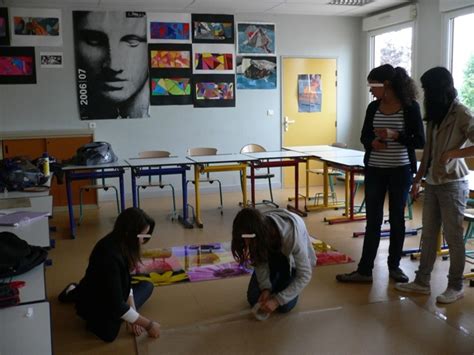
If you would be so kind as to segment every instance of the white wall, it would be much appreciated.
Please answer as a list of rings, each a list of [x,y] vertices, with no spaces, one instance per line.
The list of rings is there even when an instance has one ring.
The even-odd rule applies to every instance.
[[[110,142],[117,155],[124,158],[136,156],[139,151],[153,149],[166,149],[175,154],[184,154],[187,147],[196,146],[216,146],[220,153],[238,152],[243,145],[253,142],[261,144],[268,149],[279,149],[281,144],[280,115],[280,86],[275,90],[237,90],[236,108],[194,108],[190,106],[152,106],[150,119],[112,120],[98,120],[95,132],[96,139]],[[337,132],[338,140],[353,143],[353,132],[360,118],[353,115],[360,100],[358,92],[360,58],[365,49],[359,47],[361,23],[360,18],[305,16],[260,16],[243,14],[234,16],[236,21],[247,20],[276,23],[277,54],[285,56],[307,56],[337,58],[338,66],[338,98],[337,110],[338,128]],[[83,129],[88,127],[88,121],[79,120],[74,71],[74,57],[71,8],[62,8],[64,28],[63,36],[64,44],[62,48],[36,47],[37,59],[39,51],[64,51],[64,69],[41,69],[37,60],[37,85],[0,85],[0,115],[1,131]],[[221,177],[226,188],[238,188],[238,174],[223,173]],[[276,114],[272,117],[265,115],[268,109],[273,109]]]

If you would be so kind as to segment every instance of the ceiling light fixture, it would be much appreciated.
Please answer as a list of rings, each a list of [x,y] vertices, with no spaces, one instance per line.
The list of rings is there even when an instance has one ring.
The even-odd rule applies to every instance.
[[[363,6],[368,4],[372,2],[374,2],[374,0],[332,0],[327,4],[331,5],[348,6]]]

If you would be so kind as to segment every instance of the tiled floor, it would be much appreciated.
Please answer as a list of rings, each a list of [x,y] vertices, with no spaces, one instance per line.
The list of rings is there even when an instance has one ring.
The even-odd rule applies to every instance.
[[[438,260],[434,270],[431,296],[409,296],[409,300],[393,289],[394,284],[388,278],[386,263],[388,240],[382,240],[374,272],[374,283],[370,285],[353,285],[336,283],[335,278],[336,273],[353,271],[357,263],[319,267],[314,270],[312,281],[303,292],[296,308],[286,317],[275,317],[271,321],[261,323],[233,316],[248,309],[245,299],[248,276],[223,280],[158,287],[141,312],[162,323],[162,340],[139,338],[137,347],[133,337],[126,333],[124,326],[118,340],[110,344],[105,344],[85,331],[83,322],[76,316],[72,305],[58,304],[56,296],[68,282],[80,279],[84,272],[89,254],[94,244],[111,229],[116,213],[114,204],[106,202],[98,209],[87,210],[76,240],[69,240],[67,230],[67,213],[57,211],[52,222],[59,230],[52,235],[56,240],[56,248],[49,252],[54,264],[47,269],[48,295],[52,305],[53,327],[53,343],[56,354],[106,354],[161,353],[202,354],[227,353],[358,354],[451,354],[474,353],[474,288],[469,288],[466,281],[466,297],[454,304],[441,307],[435,304],[435,296],[443,291],[447,282],[446,277],[449,261]],[[202,197],[204,229],[183,229],[177,222],[172,223],[167,216],[170,202],[166,197],[142,200],[142,206],[157,222],[154,237],[147,247],[153,248],[198,243],[225,241],[230,240],[232,220],[238,210],[239,193],[224,194],[224,216],[217,211],[218,194],[206,194]],[[364,230],[364,221],[330,226],[322,221],[325,216],[342,214],[342,209],[310,213],[305,220],[310,233],[358,261],[364,238],[352,238],[352,232]],[[276,325],[282,322],[287,329],[302,329],[301,336],[279,336]],[[404,257],[402,267],[412,278],[419,262]],[[420,204],[416,203],[414,220],[406,223],[408,227],[420,227]],[[276,190],[276,198],[284,206],[291,190]],[[418,246],[419,236],[406,238],[405,247],[410,248]],[[263,347],[272,337],[278,337],[278,347]],[[466,263],[466,271],[474,266]]]

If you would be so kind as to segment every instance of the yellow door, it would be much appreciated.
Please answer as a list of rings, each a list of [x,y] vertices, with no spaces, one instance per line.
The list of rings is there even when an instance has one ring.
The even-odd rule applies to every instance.
[[[333,144],[336,140],[336,101],[337,67],[336,59],[304,58],[282,58],[282,146],[288,146]],[[283,168],[283,182],[285,187],[294,186],[294,171],[289,168]],[[322,178],[310,174],[310,185],[322,185]],[[300,187],[305,185],[305,167],[300,163]],[[323,167],[320,163],[311,162],[311,168]]]

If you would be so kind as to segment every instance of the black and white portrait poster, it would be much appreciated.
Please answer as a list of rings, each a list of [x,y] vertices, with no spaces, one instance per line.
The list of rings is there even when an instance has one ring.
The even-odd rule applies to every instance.
[[[123,11],[73,11],[74,40],[76,61],[76,75],[80,116],[82,120],[112,119],[123,118],[140,118],[149,117],[149,105],[150,101],[146,20],[145,12]]]
[[[41,68],[62,68],[63,66],[63,53],[61,52],[40,52],[40,62]]]

